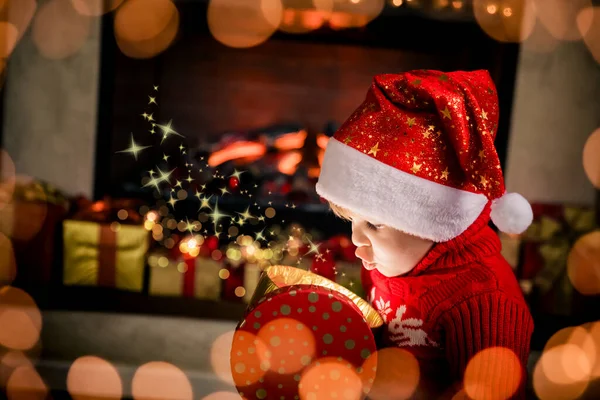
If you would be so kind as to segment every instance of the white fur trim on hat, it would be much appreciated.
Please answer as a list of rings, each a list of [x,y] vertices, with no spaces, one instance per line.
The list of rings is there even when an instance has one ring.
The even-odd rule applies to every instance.
[[[463,232],[478,218],[488,201],[487,196],[450,187],[422,178],[385,164],[331,137],[326,149],[316,191],[322,197],[361,216],[372,219],[372,222],[385,224],[407,233],[436,242],[443,242],[455,238]]]

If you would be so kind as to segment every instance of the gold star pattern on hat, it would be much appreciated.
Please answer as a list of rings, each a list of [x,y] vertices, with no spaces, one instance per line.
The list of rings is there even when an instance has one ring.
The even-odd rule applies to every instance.
[[[422,164],[418,164],[414,162],[413,161],[413,166],[411,167],[411,171],[416,174],[416,173],[420,171]]]
[[[376,145],[371,148],[368,153],[369,155],[372,154],[375,156],[373,157],[377,157],[377,152],[381,150],[378,148],[379,144],[379,142],[377,142]]]
[[[451,115],[449,110],[447,106],[441,111],[442,113],[444,118],[451,119]]]
[[[443,179],[447,180],[448,178],[449,172],[447,166],[446,168],[442,173],[441,179]]]
[[[484,177],[486,176],[480,175],[480,184],[481,184],[485,187],[483,188],[487,188],[488,180]]]

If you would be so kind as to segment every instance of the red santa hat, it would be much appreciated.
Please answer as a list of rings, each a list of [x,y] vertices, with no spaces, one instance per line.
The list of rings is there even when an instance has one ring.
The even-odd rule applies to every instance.
[[[533,216],[529,202],[518,193],[506,193],[503,176],[494,143],[498,121],[498,104],[496,88],[488,72],[483,70],[469,72],[459,71],[446,73],[432,70],[418,70],[399,74],[383,74],[375,76],[364,102],[342,125],[327,145],[316,190],[321,197],[361,215],[413,235],[437,242],[447,241],[456,237],[466,230],[478,217],[487,203],[491,201],[491,219],[501,232],[519,234],[531,224]]]

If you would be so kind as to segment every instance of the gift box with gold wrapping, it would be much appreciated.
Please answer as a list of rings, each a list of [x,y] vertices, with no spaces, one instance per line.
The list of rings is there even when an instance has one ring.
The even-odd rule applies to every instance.
[[[533,203],[532,208],[534,215],[534,220],[530,227],[520,236],[521,242],[520,258],[517,273],[522,286],[526,293],[530,292],[531,300],[537,310],[554,314],[571,315],[583,298],[573,285],[568,273],[568,261],[576,243],[579,239],[598,228],[595,212],[592,207]]]
[[[78,211],[71,219],[64,221],[63,226],[64,243],[63,284],[68,285],[101,286],[139,292],[143,291],[145,260],[149,245],[149,232],[143,227],[143,218],[137,213],[138,205],[135,201],[106,199],[91,204]]]
[[[0,236],[0,240],[4,243],[2,247],[11,247],[4,252],[11,252],[15,262],[8,271],[3,271],[0,267],[0,282],[9,283],[19,286],[25,286],[50,283],[54,277],[55,266],[60,266],[61,237],[60,232],[62,222],[66,215],[69,207],[69,202],[60,191],[48,183],[38,180],[21,177],[10,182],[0,182]]]
[[[150,274],[149,285],[149,294],[159,296],[186,297],[213,300],[219,300],[221,295],[221,279],[219,273],[222,268],[221,263],[209,257],[201,256],[188,259],[181,258],[177,259],[169,258],[170,254],[163,252],[153,252],[149,257]]]
[[[234,334],[230,359],[233,379],[240,394],[244,399],[317,398],[363,398],[369,391],[376,372],[374,359],[377,355],[374,331],[378,330],[383,324],[381,317],[367,302],[341,286],[316,274],[293,267],[283,266],[271,266],[264,271],[243,320],[238,325]]]

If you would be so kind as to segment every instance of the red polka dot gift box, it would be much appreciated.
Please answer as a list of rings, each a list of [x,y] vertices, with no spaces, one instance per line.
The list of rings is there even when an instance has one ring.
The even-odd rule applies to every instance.
[[[243,320],[238,325],[234,334],[230,359],[232,374],[237,389],[242,399],[307,400],[335,399],[359,400],[365,398],[375,380],[376,367],[364,368],[366,361],[376,353],[375,334],[384,323],[378,313],[365,301],[344,287],[313,273],[293,267],[281,266],[271,266],[264,271]]]

